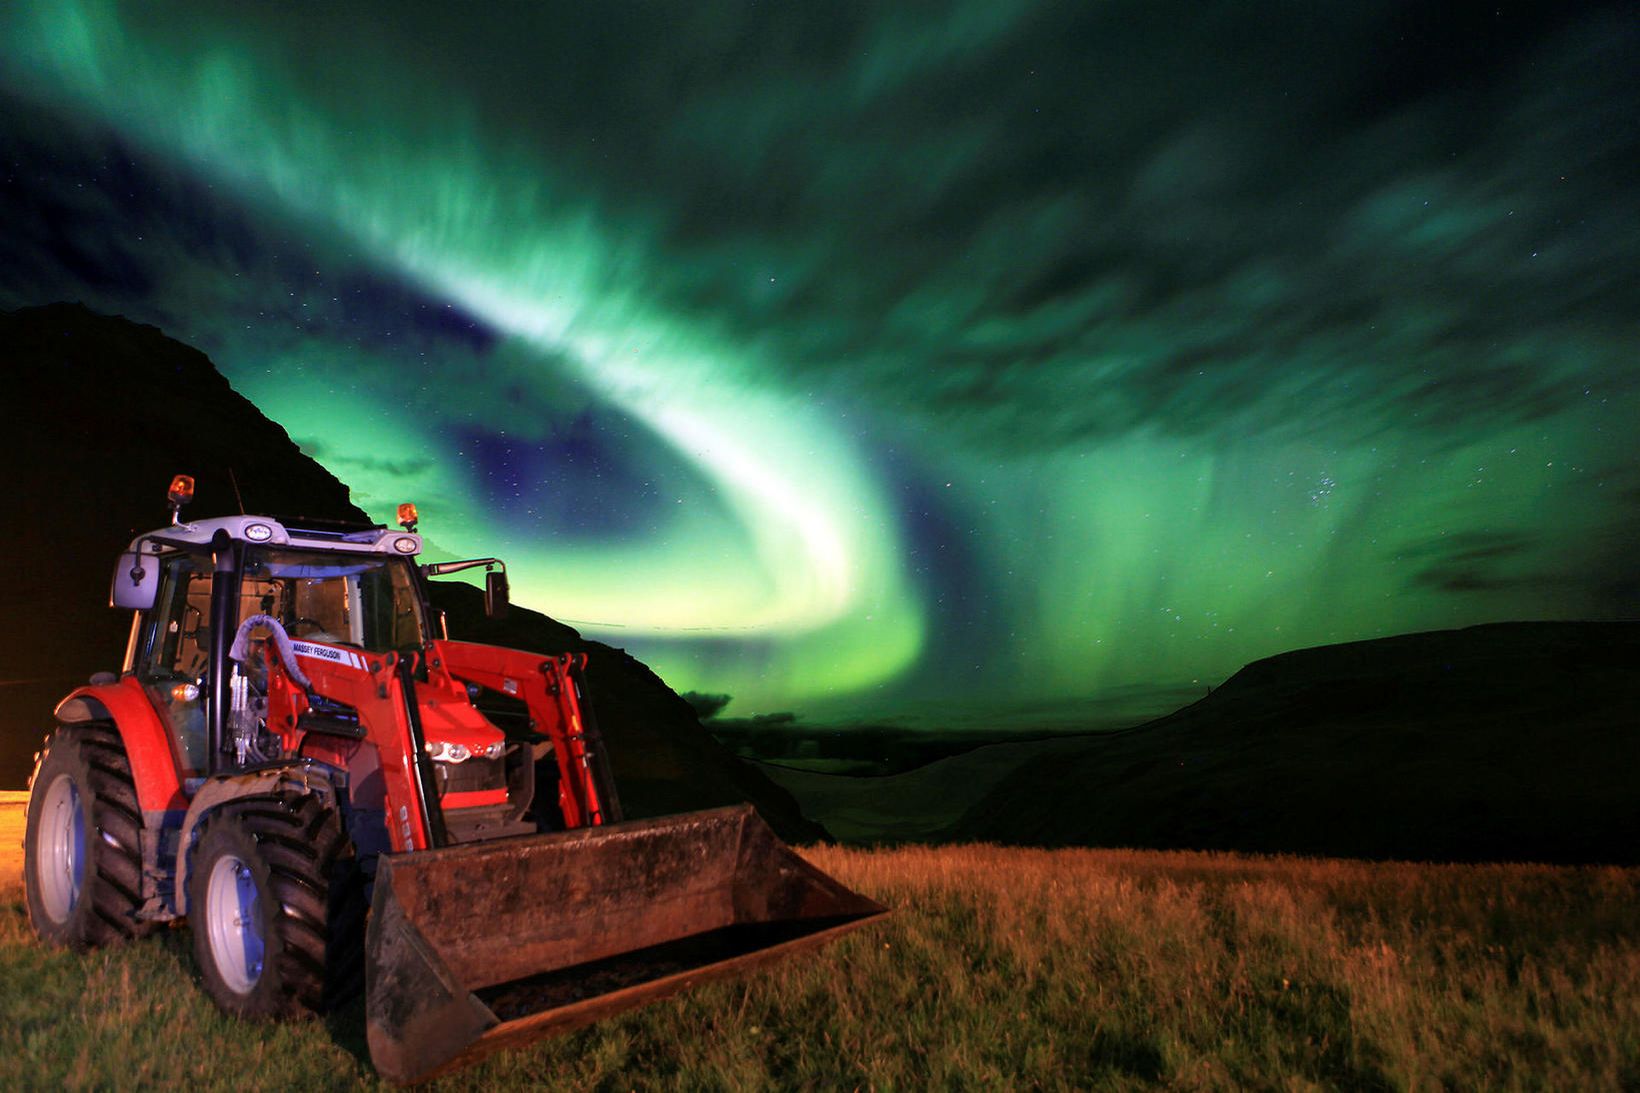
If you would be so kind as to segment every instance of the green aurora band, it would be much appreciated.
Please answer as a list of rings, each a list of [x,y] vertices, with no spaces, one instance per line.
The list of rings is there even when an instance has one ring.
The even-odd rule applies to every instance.
[[[1142,686],[1216,682],[1248,660],[1302,645],[1502,619],[1635,615],[1639,492],[1631,426],[1640,419],[1631,192],[1603,192],[1594,181],[1623,150],[1597,16],[1571,24],[1492,84],[1488,132],[1453,146],[1436,94],[1327,130],[1331,171],[1278,133],[1302,115],[1266,117],[1286,81],[1323,82],[1324,59],[1244,78],[1244,102],[1220,102],[1207,82],[1143,112],[1069,89],[1036,104],[1094,149],[1071,167],[1016,145],[1036,45],[1057,36],[1044,9],[973,3],[928,20],[838,13],[853,33],[833,42],[797,12],[753,28],[727,12],[621,20],[515,10],[489,29],[312,7],[264,15],[50,0],[0,14],[2,82],[23,101],[119,134],[148,159],[208,181],[321,268],[383,270],[498,334],[495,344],[347,344],[322,323],[280,321],[347,309],[319,280],[238,325],[270,279],[245,262],[178,247],[154,307],[172,333],[207,348],[239,389],[344,479],[376,519],[414,498],[437,557],[497,552],[508,558],[517,599],[639,653],[676,688],[732,693],[735,713],[887,714],[935,698],[979,707],[1096,697]],[[544,486],[477,452],[550,447],[587,414],[622,431],[602,440],[643,464],[644,505],[616,531],[571,528]],[[1110,46],[1110,100],[1129,97],[1155,74],[1122,71]],[[1335,48],[1370,21],[1356,14],[1321,36]],[[954,87],[1010,88],[957,108]],[[600,48],[613,89],[592,90]],[[1247,68],[1259,51],[1243,41],[1228,50]]]

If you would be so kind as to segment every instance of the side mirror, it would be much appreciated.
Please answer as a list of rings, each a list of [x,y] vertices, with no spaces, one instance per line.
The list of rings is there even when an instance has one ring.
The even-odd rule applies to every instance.
[[[488,617],[498,621],[506,617],[509,605],[509,586],[505,571],[491,570],[485,573],[485,610]]]
[[[156,556],[135,551],[128,551],[120,554],[111,585],[110,606],[121,609],[143,611],[152,609],[156,603],[159,580],[159,561]]]

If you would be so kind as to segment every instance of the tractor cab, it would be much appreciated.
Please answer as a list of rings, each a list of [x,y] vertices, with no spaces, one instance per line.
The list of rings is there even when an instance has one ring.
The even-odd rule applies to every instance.
[[[536,792],[538,766],[547,791],[560,782],[550,737],[531,731],[539,720],[526,716],[510,736],[471,701],[486,691],[481,683],[453,677],[447,668],[462,652],[434,634],[424,592],[425,577],[482,565],[492,570],[486,593],[493,614],[505,605],[504,564],[493,558],[415,566],[422,539],[413,533],[415,508],[403,505],[404,531],[376,525],[298,523],[265,516],[235,516],[175,524],[134,539],[114,572],[112,600],[136,610],[125,676],[140,685],[168,731],[183,795],[190,798],[206,780],[270,765],[306,760],[329,769],[358,821],[353,837],[376,849],[411,849],[567,826],[564,802]],[[418,801],[418,822],[389,823],[389,797]],[[393,675],[394,699],[374,718],[361,717],[361,708],[385,700],[384,675]],[[383,770],[383,761],[399,754],[401,770]],[[400,733],[381,732],[381,725],[402,723]],[[587,812],[570,804],[569,818]]]
[[[421,547],[420,536],[369,526],[296,527],[269,516],[237,516],[177,524],[134,539],[115,570],[111,600],[136,611],[126,666],[167,720],[180,766],[193,778],[234,766],[280,758],[279,741],[268,735],[232,740],[234,711],[268,695],[268,648],[287,640],[294,656],[350,665],[360,654],[412,654],[432,641],[429,615],[412,560]]]

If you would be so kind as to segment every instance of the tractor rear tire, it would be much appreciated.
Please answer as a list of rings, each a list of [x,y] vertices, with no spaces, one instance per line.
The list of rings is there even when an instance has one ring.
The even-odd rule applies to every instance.
[[[332,1010],[359,992],[363,985],[365,900],[362,878],[338,812],[309,795],[286,793],[236,800],[207,819],[189,868],[188,909],[195,955],[206,990],[222,1011],[245,1018],[282,1018]]]
[[[83,950],[144,936],[153,926],[134,917],[142,902],[141,812],[126,751],[116,729],[102,723],[84,723],[60,727],[47,741],[31,779],[24,842],[25,898],[32,927],[47,945]]]

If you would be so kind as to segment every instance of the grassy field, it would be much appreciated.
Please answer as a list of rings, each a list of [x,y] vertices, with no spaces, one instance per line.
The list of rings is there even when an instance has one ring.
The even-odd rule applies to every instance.
[[[500,1056],[440,1083],[449,1088],[541,1087],[575,1089],[1272,1088],[1640,1088],[1640,871],[1509,866],[1427,866],[1169,853],[952,847],[873,851],[821,848],[807,852],[822,868],[897,909],[893,917],[810,958],[743,982],[714,986],[523,1052]],[[193,983],[187,931],[178,929],[116,951],[79,955],[41,950],[29,931],[15,871],[0,882],[0,1088],[356,1088],[377,1085],[364,1056],[360,1010],[286,1026],[248,1025],[219,1016]]]

